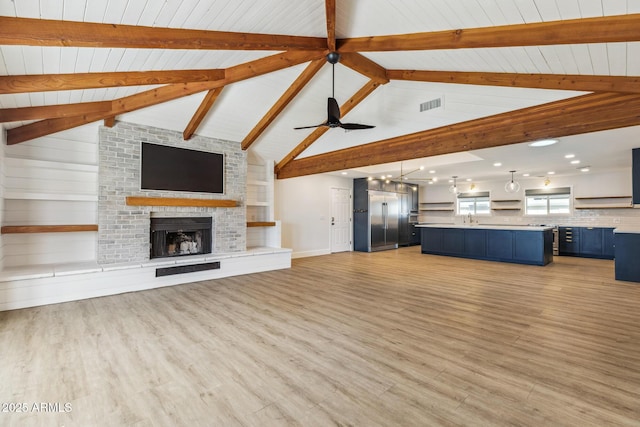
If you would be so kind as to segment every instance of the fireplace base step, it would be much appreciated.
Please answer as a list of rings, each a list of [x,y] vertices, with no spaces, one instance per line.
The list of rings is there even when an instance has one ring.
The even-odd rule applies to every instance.
[[[214,262],[189,265],[184,265],[172,267],[158,268],[156,270],[156,277],[160,277],[172,275],[188,273],[204,271],[209,270],[220,269],[220,261]]]

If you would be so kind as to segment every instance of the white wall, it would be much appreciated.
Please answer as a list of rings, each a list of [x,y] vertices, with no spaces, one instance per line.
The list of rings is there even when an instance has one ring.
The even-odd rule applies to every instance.
[[[2,124],[0,124],[0,225],[4,225],[4,189],[5,175],[4,154],[6,142],[6,136],[4,128]],[[4,265],[4,241],[3,236],[0,232],[0,270],[2,270]]]
[[[548,223],[573,225],[577,226],[583,224],[599,226],[640,225],[640,209],[573,209],[570,215],[540,217],[526,216],[524,209],[524,202],[522,202],[520,211],[493,211],[491,215],[477,217],[481,223]],[[577,175],[550,177],[551,181],[550,187],[572,187],[572,199],[576,197],[632,196],[632,175],[631,167],[615,171],[581,173]],[[519,199],[524,201],[524,189],[544,188],[543,182],[544,178],[519,178],[515,179],[521,184],[520,192],[515,195],[504,192],[504,186],[508,179],[497,181],[475,183],[477,191],[490,191],[492,200]],[[448,191],[449,183],[440,185],[420,185],[420,202],[426,202],[455,201],[454,196]],[[420,222],[462,222],[461,217],[456,217],[454,213],[440,212],[426,212],[422,211],[420,217]],[[458,183],[459,190],[463,192],[469,191],[469,182]],[[578,206],[581,201],[572,201],[573,207]],[[624,202],[630,202],[629,198]]]
[[[292,258],[321,255],[330,253],[331,237],[331,226],[332,188],[344,188],[352,190],[353,180],[329,175],[316,175],[304,177],[276,180],[275,185],[275,219],[282,221],[282,247],[293,249]]]

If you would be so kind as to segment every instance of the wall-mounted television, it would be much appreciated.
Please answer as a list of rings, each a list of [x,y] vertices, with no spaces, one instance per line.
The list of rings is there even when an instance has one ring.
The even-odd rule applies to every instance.
[[[216,193],[224,193],[224,154],[173,147],[143,142],[141,152],[141,190],[161,190],[195,192]]]

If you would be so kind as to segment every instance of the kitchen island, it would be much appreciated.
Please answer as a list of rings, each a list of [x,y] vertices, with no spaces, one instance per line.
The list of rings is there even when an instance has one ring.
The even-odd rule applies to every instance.
[[[640,228],[632,227],[619,227],[614,230],[615,254],[615,279],[618,280],[640,282]]]
[[[553,227],[537,226],[484,225],[478,224],[466,225],[446,224],[422,224],[415,226],[421,228],[422,254],[432,254],[495,261],[545,266],[553,261]]]

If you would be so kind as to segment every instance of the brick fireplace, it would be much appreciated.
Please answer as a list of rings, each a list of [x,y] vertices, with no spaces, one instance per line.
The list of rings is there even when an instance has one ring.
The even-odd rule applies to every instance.
[[[246,189],[246,153],[241,150],[239,143],[197,136],[185,142],[180,132],[120,122],[112,128],[101,127],[99,137],[99,156],[98,247],[97,255],[99,264],[107,264],[148,261],[151,257],[151,222],[157,218],[209,218],[211,222],[210,252],[215,254],[246,251],[246,217],[244,204]],[[225,157],[225,194],[218,194],[149,190],[140,190],[141,141],[203,151],[223,153]],[[233,208],[209,207],[150,206],[128,206],[125,199],[130,196],[205,199],[230,199],[238,202],[238,206]],[[192,242],[184,245],[185,251],[194,250]],[[194,235],[191,241],[197,246],[197,239]],[[189,241],[180,236],[180,243]]]

